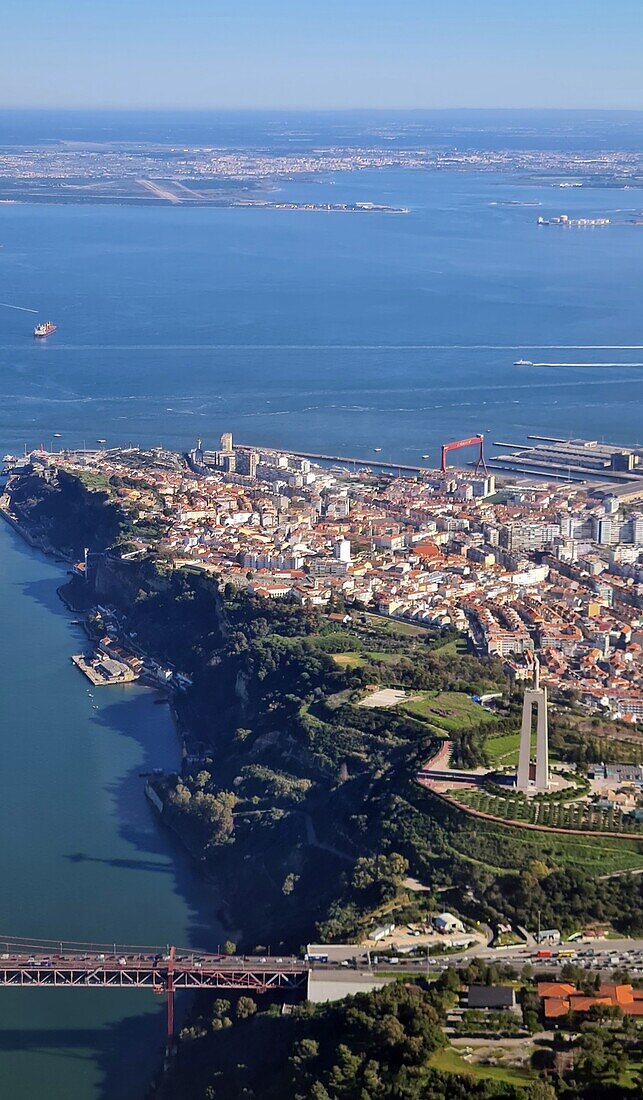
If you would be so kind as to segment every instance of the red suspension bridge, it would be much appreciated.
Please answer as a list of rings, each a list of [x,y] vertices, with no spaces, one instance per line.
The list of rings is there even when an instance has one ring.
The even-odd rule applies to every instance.
[[[67,988],[144,989],[167,998],[167,1049],[171,1049],[174,1029],[174,993],[178,990],[222,989],[255,993],[278,991],[284,993],[306,991],[310,964],[294,957],[232,956],[178,949],[172,945],[162,948],[136,945],[80,943],[70,941],[34,940],[0,936],[0,987],[21,988]]]

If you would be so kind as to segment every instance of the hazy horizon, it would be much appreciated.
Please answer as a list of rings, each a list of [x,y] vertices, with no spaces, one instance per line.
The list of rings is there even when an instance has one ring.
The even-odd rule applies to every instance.
[[[423,0],[350,0],[216,0],[95,0],[90,4],[70,0],[5,0],[0,48],[0,104],[9,107],[103,108],[222,109],[455,109],[468,103],[492,107],[637,110],[643,108],[639,51],[643,37],[643,10],[638,0],[614,0],[608,8],[595,0],[540,0],[538,6],[519,0],[437,0],[428,6]]]

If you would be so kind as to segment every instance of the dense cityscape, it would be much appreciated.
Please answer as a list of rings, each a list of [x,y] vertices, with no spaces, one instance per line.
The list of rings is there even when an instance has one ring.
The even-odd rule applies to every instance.
[[[501,657],[506,675],[519,682],[531,679],[535,654],[539,655],[545,681],[558,692],[573,691],[586,707],[632,723],[643,721],[643,515],[635,500],[643,498],[643,484],[631,490],[624,503],[607,489],[594,490],[591,485],[518,481],[496,488],[495,475],[451,467],[445,472],[427,469],[417,477],[376,474],[367,469],[329,468],[290,454],[234,446],[231,433],[222,434],[219,450],[205,450],[199,441],[182,467],[177,457],[157,452],[99,451],[90,455],[31,453],[35,468],[93,471],[120,486],[112,491],[136,512],[143,527],[158,528],[152,546],[180,566],[195,562],[221,578],[265,598],[291,597],[303,606],[325,606],[337,599],[401,620],[468,634],[479,655]]]
[[[388,169],[464,172],[508,173],[527,185],[530,181],[562,188],[590,187],[643,188],[643,157],[635,152],[589,150],[575,153],[546,150],[523,150],[423,147],[411,133],[407,148],[391,148],[386,134],[364,146],[312,147],[295,154],[268,147],[254,150],[136,143],[56,142],[25,149],[0,146],[0,197],[3,201],[84,203],[90,201],[117,202],[152,200],[174,204],[265,205],[271,192],[279,189],[288,181]]]

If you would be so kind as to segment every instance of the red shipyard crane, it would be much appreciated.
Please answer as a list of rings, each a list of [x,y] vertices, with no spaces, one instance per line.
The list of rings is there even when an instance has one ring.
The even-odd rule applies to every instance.
[[[444,475],[447,471],[447,454],[452,451],[472,446],[479,447],[478,457],[475,466],[475,473],[478,473],[481,467],[485,474],[488,473],[484,452],[484,435],[480,434],[460,440],[442,444],[441,451],[441,470]]]

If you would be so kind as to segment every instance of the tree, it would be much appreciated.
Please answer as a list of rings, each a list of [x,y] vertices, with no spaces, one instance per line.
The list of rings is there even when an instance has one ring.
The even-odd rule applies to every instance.
[[[289,873],[285,879],[282,888],[282,893],[287,896],[292,893],[299,878],[299,876],[293,873]]]
[[[531,1034],[534,1034],[539,1031],[540,1025],[537,1013],[532,1010],[528,1010],[524,1016],[524,1024]]]
[[[552,1085],[544,1081],[540,1080],[533,1083],[529,1092],[529,1100],[556,1100],[556,1092]]]
[[[176,808],[186,810],[190,805],[192,796],[189,788],[180,780],[170,794],[170,801]]]
[[[236,1015],[239,1020],[247,1019],[256,1013],[257,1009],[256,1003],[252,998],[245,996],[241,996],[238,1001],[236,1007]]]
[[[231,956],[235,954],[237,948],[235,943],[227,939],[223,945],[222,950],[225,955]]]

